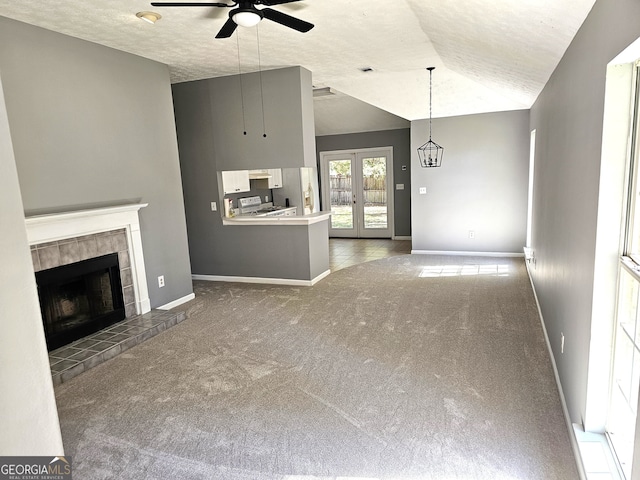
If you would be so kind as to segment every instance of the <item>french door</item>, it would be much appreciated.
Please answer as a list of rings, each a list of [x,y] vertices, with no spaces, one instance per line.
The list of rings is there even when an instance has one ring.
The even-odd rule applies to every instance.
[[[323,210],[330,208],[332,213],[329,232],[330,237],[375,238],[391,238],[393,234],[393,170],[392,147],[383,148],[327,152],[320,152],[323,202]]]

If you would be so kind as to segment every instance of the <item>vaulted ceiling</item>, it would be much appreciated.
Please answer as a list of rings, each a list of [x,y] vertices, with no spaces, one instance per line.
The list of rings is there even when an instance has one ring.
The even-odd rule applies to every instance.
[[[332,101],[338,111],[349,110],[349,103],[355,99],[391,113],[395,122],[429,117],[429,75],[425,67],[433,66],[433,117],[530,108],[596,0],[305,0],[271,7],[314,24],[315,28],[304,34],[266,20],[251,28],[239,27],[229,39],[214,39],[216,34],[226,20],[229,9],[209,7],[183,8],[158,8],[143,0],[61,0],[46,5],[40,0],[0,0],[0,15],[165,63],[170,67],[172,83],[295,65],[300,65],[312,71],[315,87],[330,87],[338,93]],[[153,25],[142,21],[134,14],[146,10],[158,11],[163,18]],[[320,108],[327,110],[330,103],[324,103]]]

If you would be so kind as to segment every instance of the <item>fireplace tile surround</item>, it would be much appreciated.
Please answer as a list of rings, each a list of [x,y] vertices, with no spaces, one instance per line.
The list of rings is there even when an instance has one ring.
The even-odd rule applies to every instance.
[[[110,231],[64,239],[56,241],[32,245],[31,250],[34,272],[69,264],[117,252],[125,307],[125,317],[129,318],[137,314],[130,258],[125,228]]]
[[[111,253],[118,253],[125,306],[125,316],[129,318],[134,315],[148,313],[151,309],[147,285],[138,211],[149,204],[141,203],[126,203],[116,205],[67,211],[26,217],[25,221],[31,252],[34,270],[39,271]]]

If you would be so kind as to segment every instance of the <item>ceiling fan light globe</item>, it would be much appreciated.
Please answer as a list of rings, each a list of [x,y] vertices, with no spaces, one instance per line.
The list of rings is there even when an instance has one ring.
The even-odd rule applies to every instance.
[[[142,11],[144,12],[139,12],[135,15],[142,20],[151,24],[153,24],[157,21],[162,18],[161,15],[154,12]]]
[[[233,21],[240,26],[246,27],[250,27],[254,26],[258,24],[262,18],[259,14],[249,11],[239,11],[232,16]]]

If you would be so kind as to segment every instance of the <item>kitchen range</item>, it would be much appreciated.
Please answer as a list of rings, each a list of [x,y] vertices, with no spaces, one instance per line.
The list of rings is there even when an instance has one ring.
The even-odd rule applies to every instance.
[[[264,217],[287,216],[295,216],[297,213],[297,207],[290,207],[274,206],[272,202],[262,203],[260,196],[252,196],[250,197],[240,198],[238,201],[238,216],[251,216]]]

